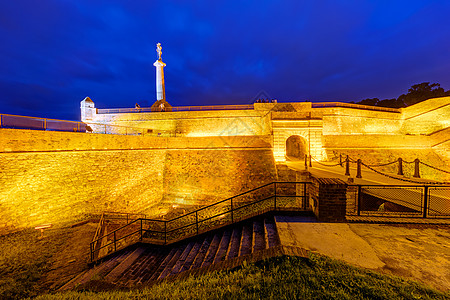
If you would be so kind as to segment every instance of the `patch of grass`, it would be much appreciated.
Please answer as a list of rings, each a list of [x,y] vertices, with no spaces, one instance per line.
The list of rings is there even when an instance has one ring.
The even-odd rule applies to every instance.
[[[44,235],[48,236],[43,239],[38,239],[39,233],[33,229],[27,229],[20,232],[4,236],[0,236],[0,299],[22,299],[22,298],[36,295],[40,289],[37,283],[43,275],[51,267],[51,258],[60,248],[65,240],[63,235],[59,234],[56,236],[58,229],[50,231],[48,229]]]
[[[112,290],[104,292],[78,291],[43,295],[36,299],[162,299],[450,299],[450,292],[443,293],[417,283],[392,276],[383,275],[378,273],[351,266],[345,263],[318,255],[312,255],[307,259],[287,256],[273,258],[254,264],[243,264],[243,266],[229,271],[215,272],[197,277],[191,277],[185,280],[163,283],[149,287],[124,291]]]

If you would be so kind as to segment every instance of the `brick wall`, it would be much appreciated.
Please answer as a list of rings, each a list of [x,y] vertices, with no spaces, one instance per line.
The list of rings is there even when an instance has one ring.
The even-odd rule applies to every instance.
[[[324,222],[345,222],[346,206],[346,194],[347,184],[341,180],[336,178],[318,178],[312,177],[312,184],[308,184],[308,192],[310,196],[310,204],[313,209],[313,211],[319,221]]]

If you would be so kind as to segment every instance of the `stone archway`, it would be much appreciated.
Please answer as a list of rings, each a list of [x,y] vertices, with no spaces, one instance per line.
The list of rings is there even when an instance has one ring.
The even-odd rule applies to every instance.
[[[289,137],[286,141],[286,156],[290,159],[295,159],[302,160],[304,159],[306,154],[307,154],[307,146],[306,141],[304,138],[297,135],[294,135]]]

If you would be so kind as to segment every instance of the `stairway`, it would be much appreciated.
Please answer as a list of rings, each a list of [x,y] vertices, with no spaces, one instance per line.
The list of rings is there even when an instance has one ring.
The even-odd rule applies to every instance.
[[[79,275],[62,287],[61,290],[73,289],[77,286],[89,286],[90,281],[99,280],[120,286],[133,286],[145,284],[187,271],[207,267],[234,258],[251,254],[265,249],[274,247],[280,244],[276,227],[273,217],[259,217],[231,225],[190,239],[166,246],[143,244],[134,245],[116,253],[108,259]]]

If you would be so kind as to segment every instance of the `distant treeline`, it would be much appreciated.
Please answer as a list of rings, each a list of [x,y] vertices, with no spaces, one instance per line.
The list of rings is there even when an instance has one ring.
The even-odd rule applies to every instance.
[[[381,100],[377,98],[370,98],[362,100],[355,103],[357,104],[373,106],[387,107],[392,108],[400,108],[409,106],[420,102],[429,99],[439,97],[450,96],[450,90],[446,91],[437,83],[430,84],[430,82],[423,82],[423,83],[412,85],[409,89],[407,94],[401,94],[398,98],[388,99]]]

